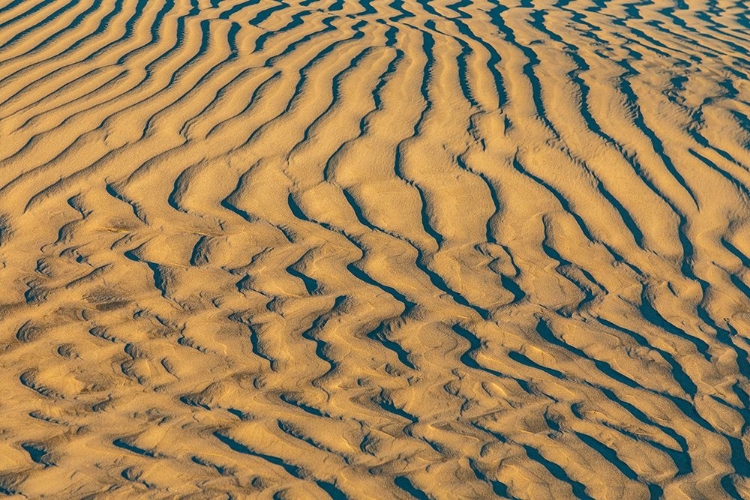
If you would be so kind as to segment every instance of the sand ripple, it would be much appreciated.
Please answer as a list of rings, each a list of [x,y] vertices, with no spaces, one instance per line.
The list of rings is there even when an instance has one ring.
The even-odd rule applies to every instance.
[[[0,0],[0,366],[0,493],[35,498],[342,498],[687,499],[750,498],[750,340],[750,23],[747,3],[727,0],[512,0],[138,0]]]

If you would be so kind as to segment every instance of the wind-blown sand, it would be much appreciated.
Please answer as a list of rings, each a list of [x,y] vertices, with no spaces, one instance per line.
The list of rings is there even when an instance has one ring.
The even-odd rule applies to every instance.
[[[0,0],[0,494],[31,498],[340,498],[691,499],[750,498],[750,202],[750,12],[745,1],[434,0]]]

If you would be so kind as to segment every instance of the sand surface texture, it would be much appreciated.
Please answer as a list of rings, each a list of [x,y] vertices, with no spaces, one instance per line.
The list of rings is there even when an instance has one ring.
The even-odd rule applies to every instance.
[[[728,0],[458,0],[0,0],[0,494],[32,498],[473,499],[499,497],[519,499],[693,499],[750,498],[750,298],[750,23],[747,2]]]

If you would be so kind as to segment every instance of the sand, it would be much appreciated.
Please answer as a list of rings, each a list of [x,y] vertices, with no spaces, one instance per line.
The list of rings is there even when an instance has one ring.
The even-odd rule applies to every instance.
[[[746,3],[726,0],[507,0],[0,0],[0,494],[18,498],[512,499],[750,499],[750,12]]]

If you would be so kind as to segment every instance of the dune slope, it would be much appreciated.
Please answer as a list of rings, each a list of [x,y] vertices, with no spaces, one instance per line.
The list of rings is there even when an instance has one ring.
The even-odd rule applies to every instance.
[[[161,0],[0,0],[0,494],[31,498],[483,498],[546,499],[750,498],[750,81],[750,23],[747,3],[728,0]]]

